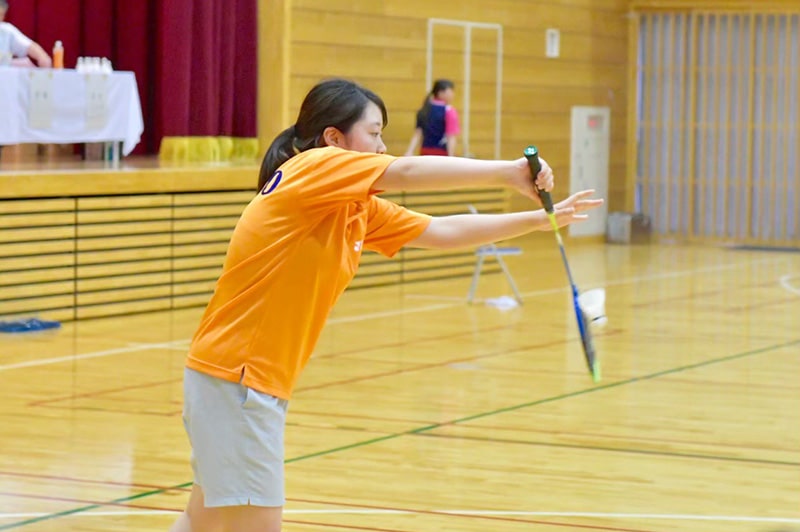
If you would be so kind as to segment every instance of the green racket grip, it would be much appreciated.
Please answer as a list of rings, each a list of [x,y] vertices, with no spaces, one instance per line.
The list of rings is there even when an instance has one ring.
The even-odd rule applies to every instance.
[[[552,200],[550,193],[538,188],[535,183],[535,180],[542,168],[540,163],[538,150],[536,146],[530,145],[524,150],[524,154],[529,164],[534,182],[534,186],[546,212],[551,215],[554,211]]]

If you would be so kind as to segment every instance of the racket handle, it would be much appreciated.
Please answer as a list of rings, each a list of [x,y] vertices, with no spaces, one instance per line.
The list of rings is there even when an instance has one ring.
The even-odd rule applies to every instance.
[[[534,181],[542,169],[539,157],[537,146],[529,145],[524,151],[524,155],[528,162]],[[550,193],[537,187],[534,182],[534,186],[546,212],[551,215],[554,211],[552,200]]]

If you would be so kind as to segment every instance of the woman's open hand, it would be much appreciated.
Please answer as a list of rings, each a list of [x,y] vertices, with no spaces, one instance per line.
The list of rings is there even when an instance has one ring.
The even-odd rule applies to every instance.
[[[595,199],[589,198],[596,192],[590,189],[578,192],[572,195],[566,199],[554,204],[554,212],[559,228],[570,224],[588,219],[588,214],[583,214],[600,206],[604,203],[604,198]],[[541,229],[547,230],[551,228],[549,223]]]

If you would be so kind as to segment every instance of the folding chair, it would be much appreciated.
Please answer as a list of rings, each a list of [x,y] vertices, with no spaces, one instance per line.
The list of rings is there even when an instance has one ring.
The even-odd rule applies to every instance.
[[[522,298],[510,272],[502,257],[506,256],[523,254],[521,248],[512,246],[500,247],[492,243],[480,247],[475,251],[476,261],[471,283],[467,298],[468,303],[473,303],[483,264],[487,257],[493,257],[500,266],[514,294],[515,298],[520,305],[523,303]],[[477,214],[478,210],[471,204],[467,206],[471,214]]]

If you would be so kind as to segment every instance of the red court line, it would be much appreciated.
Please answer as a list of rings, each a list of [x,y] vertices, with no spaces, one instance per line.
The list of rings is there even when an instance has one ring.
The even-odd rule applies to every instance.
[[[337,431],[367,435],[383,436],[387,436],[391,434],[391,431],[372,429],[367,429],[360,427],[327,426],[315,425],[316,424],[295,423],[287,422],[286,427],[294,427],[300,429],[311,429],[319,431],[322,430]]]
[[[419,371],[443,367],[448,365],[486,359],[534,349],[543,349],[573,342],[578,339],[569,338],[541,344],[532,344],[480,355],[448,360],[440,362],[427,364],[417,365],[385,372],[324,383],[306,387],[300,387],[295,390],[295,394],[309,391],[322,389],[345,384],[350,384],[358,382]],[[612,336],[621,333],[622,329],[612,329],[601,334],[595,335],[595,338]]]
[[[651,530],[624,528],[561,522],[553,522],[540,520],[470,514],[463,514],[455,512],[444,512],[432,510],[411,509],[381,506],[334,502],[292,498],[288,501],[335,506],[404,512],[410,514],[432,515],[444,517],[451,517],[519,523],[546,525],[556,527],[565,527],[616,532],[658,532]],[[181,513],[182,509],[167,508],[124,503],[119,503],[72,498],[45,496],[0,492],[0,496],[7,496],[19,498],[65,502],[73,502],[104,507],[118,507]],[[338,528],[383,532],[408,532],[404,530],[323,523],[284,519],[283,523],[314,525],[323,527]]]
[[[736,292],[751,288],[760,288],[775,285],[775,281],[767,281],[769,282],[749,283],[730,288],[704,291],[701,291],[679,296],[668,297],[639,303],[634,303],[629,306],[632,308],[639,308],[681,301],[688,301],[694,299],[726,293]]]
[[[325,355],[315,355],[312,359],[329,359],[347,355],[361,353],[366,351],[377,350],[395,347],[400,347],[444,340],[450,340],[461,337],[484,333],[517,328],[520,324],[512,324],[500,325],[476,329],[472,329],[466,332],[451,333],[443,335],[414,339],[404,340],[391,343],[372,345],[367,348],[357,348],[335,352]]]
[[[470,336],[475,334],[513,328],[517,326],[516,324],[508,325],[488,327],[476,330],[471,330],[467,332],[456,333],[414,340],[409,340],[383,344],[373,345],[367,348],[362,348],[340,351],[325,355],[314,356],[313,359],[328,359],[350,354],[354,354],[379,349],[404,346],[423,343],[433,341],[452,339],[463,336]],[[31,402],[27,406],[40,406],[71,399],[96,397],[102,395],[135,389],[139,389],[158,386],[182,381],[182,377],[178,379],[171,379],[164,381],[159,381],[82,393],[83,394],[75,394]]]
[[[768,307],[785,303],[793,303],[797,301],[797,296],[791,296],[785,298],[769,300],[748,305],[741,305],[733,307],[728,307],[721,309],[723,312],[730,313],[735,313],[748,312],[757,309],[762,309]]]
[[[360,530],[378,532],[410,532],[406,530],[370,527],[351,525],[347,525],[328,523],[283,519],[282,523],[296,524],[332,528],[336,528],[350,530]]]
[[[713,290],[701,292],[697,292],[690,294],[670,297],[638,303],[634,303],[630,305],[630,308],[645,308],[669,303],[673,303],[683,301],[690,301],[697,298],[721,294],[730,291],[728,290],[721,289],[719,290]]]
[[[671,383],[690,384],[721,386],[732,386],[743,387],[748,389],[779,390],[797,391],[800,388],[797,386],[792,386],[767,383],[747,382],[745,383],[733,381],[717,381],[706,379],[694,379],[671,377],[667,376],[663,379]]]
[[[0,476],[5,476],[46,480],[51,480],[108,486],[124,487],[131,488],[157,489],[162,490],[166,493],[173,491],[177,491],[190,492],[191,488],[175,488],[151,484],[113,481],[105,480],[87,479],[67,476],[55,475],[47,475],[39,474],[4,471],[0,471]]]
[[[75,394],[31,402],[27,406],[39,406],[71,399],[94,397],[94,396],[131,390],[157,386],[174,383],[182,382],[182,377],[180,378],[175,378],[162,381],[150,382],[142,384],[125,386],[98,391],[88,392],[80,394]]]
[[[415,425],[427,425],[435,423],[439,423],[437,421],[412,419],[392,418],[353,414],[349,414],[329,412],[318,412],[302,410],[298,410],[292,409],[292,416],[295,417],[299,415],[306,415],[326,417],[331,417],[348,418],[364,420],[385,421],[403,423],[411,423]]]
[[[300,387],[295,390],[295,394],[337,386],[408,373],[447,366],[448,365],[486,359],[532,349],[541,349],[565,344],[574,341],[574,339],[564,339],[542,344],[533,344],[480,355],[448,360],[436,363],[417,365],[395,370],[335,381],[328,382],[306,387]],[[93,392],[30,403],[29,406],[37,406],[47,404],[52,408],[58,408],[72,410],[85,410],[171,417],[177,415],[182,412],[156,412],[140,411],[136,412],[107,408],[93,407],[53,406],[52,403],[69,399],[78,398],[96,397],[100,395],[121,391],[156,386],[177,382],[181,379],[171,379],[169,380]],[[620,329],[610,329],[595,337],[603,337],[614,336],[624,331]],[[374,349],[373,348],[361,350],[362,351]]]
[[[517,328],[521,325],[516,323],[471,330],[466,332],[454,333],[420,339],[373,345],[367,348],[360,348],[335,352],[327,355],[319,355],[312,358],[319,359],[327,359],[350,354],[354,354],[374,350],[412,345],[451,339],[488,332]],[[86,398],[135,389],[148,388],[170,383],[181,382],[182,378],[122,387],[59,397],[30,402],[27,406],[39,406],[76,398]],[[693,299],[699,296],[716,294],[727,290],[716,290],[681,296],[677,299]],[[675,300],[675,298],[665,298],[663,299],[630,305],[634,307],[651,305]],[[736,288],[740,290],[746,288],[770,285],[774,283],[764,283],[748,284]],[[729,311],[738,311],[749,308],[758,308],[754,307],[740,307]],[[780,301],[793,301],[797,298],[788,298]],[[344,384],[352,381],[340,381]],[[304,389],[318,389],[312,387]]]
[[[112,408],[88,406],[47,405],[47,408],[74,411],[80,410],[94,412],[116,413],[132,415],[142,415],[162,417],[174,417],[182,414],[181,410],[176,411],[162,412],[139,410],[127,410],[119,408]]]
[[[317,500],[301,499],[291,498],[290,501],[303,503],[369,509],[407,512],[414,514],[433,515],[495,521],[545,525],[557,527],[568,527],[591,530],[598,530],[616,532],[658,532],[658,531],[647,529],[636,529],[583,524],[563,522],[554,522],[541,520],[471,514],[430,510],[413,509],[392,507]]]
[[[155,507],[135,504],[119,503],[104,501],[99,501],[75,498],[60,497],[39,495],[25,494],[16,493],[0,492],[0,496],[4,496],[17,498],[52,501],[77,503],[100,506],[110,506],[148,510],[167,511],[182,512],[183,510],[178,510],[170,508]]]
[[[729,443],[696,441],[676,439],[672,438],[635,436],[626,434],[622,435],[618,435],[588,432],[560,431],[556,430],[536,429],[527,429],[515,427],[507,427],[477,424],[462,424],[460,425],[447,425],[455,427],[471,427],[489,432],[510,431],[528,434],[540,434],[574,436],[582,436],[594,438],[606,438],[610,440],[623,441],[640,441],[664,443],[685,444],[704,445],[716,447],[727,447],[739,449],[756,449],[760,450],[764,449],[785,452],[792,452],[795,450],[784,449],[773,447],[766,447],[760,444],[756,447],[740,445]],[[568,443],[566,442],[552,442],[555,443]]]

